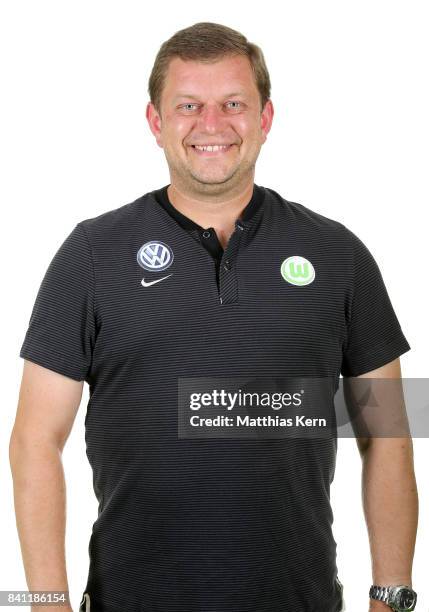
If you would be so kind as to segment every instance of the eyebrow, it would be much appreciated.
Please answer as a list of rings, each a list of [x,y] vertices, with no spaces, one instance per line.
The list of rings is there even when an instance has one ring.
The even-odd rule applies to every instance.
[[[178,93],[173,99],[174,101],[180,98],[183,98],[198,99],[199,97],[195,95],[184,93]],[[239,92],[234,92],[226,94],[225,93],[225,98],[229,97],[238,96],[245,96],[245,93],[241,91],[237,91]]]

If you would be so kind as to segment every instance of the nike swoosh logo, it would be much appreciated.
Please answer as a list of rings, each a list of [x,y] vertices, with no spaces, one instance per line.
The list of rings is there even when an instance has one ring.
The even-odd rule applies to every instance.
[[[165,279],[170,277],[172,274],[169,275],[156,280],[149,282],[145,281],[144,278],[142,279],[141,283],[143,287],[148,287],[153,285]]]

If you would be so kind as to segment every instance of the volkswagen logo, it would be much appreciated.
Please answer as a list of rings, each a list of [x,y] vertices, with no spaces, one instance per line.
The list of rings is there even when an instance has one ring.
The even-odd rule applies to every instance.
[[[137,263],[143,268],[148,271],[162,271],[169,267],[173,261],[173,253],[170,247],[161,241],[148,241],[139,250],[137,254]]]

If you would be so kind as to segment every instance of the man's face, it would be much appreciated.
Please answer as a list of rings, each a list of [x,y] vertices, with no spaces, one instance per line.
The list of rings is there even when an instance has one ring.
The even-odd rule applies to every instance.
[[[169,65],[162,94],[160,115],[149,102],[146,115],[151,129],[158,143],[164,150],[172,180],[193,191],[219,192],[244,183],[253,177],[255,164],[272,122],[273,112],[272,104],[269,100],[261,114],[260,98],[249,60],[243,56],[228,56],[216,62],[208,64],[196,61],[184,61],[177,57],[172,59]],[[227,145],[220,149],[212,151],[199,150],[195,145]]]

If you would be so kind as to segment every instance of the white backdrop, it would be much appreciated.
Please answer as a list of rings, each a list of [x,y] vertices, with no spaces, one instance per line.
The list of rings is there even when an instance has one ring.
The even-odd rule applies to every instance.
[[[215,21],[237,29],[262,47],[271,77],[274,123],[257,163],[255,182],[271,187],[287,199],[299,202],[320,213],[344,223],[364,241],[378,262],[401,326],[412,348],[401,359],[403,377],[427,377],[429,335],[427,321],[427,262],[429,102],[428,71],[428,4],[422,1],[395,2],[391,0],[268,2],[251,5],[247,1],[204,3],[146,3],[142,1],[2,1],[0,18],[1,96],[1,173],[3,293],[1,304],[3,321],[1,362],[3,399],[0,441],[1,515],[0,590],[26,590],[14,514],[7,448],[15,413],[23,362],[18,355],[39,283],[56,250],[78,221],[118,207],[170,181],[162,150],[155,143],[146,122],[147,80],[159,45],[177,30],[199,21]],[[347,612],[367,611],[367,595],[371,579],[369,549],[361,502],[361,463],[355,440],[339,440],[336,476],[331,490],[340,579],[344,583]],[[85,455],[84,421],[88,392],[86,385],[82,404],[64,452],[67,487],[67,563],[71,597],[76,609],[87,578],[89,536],[97,511],[90,468]],[[420,519],[413,579],[419,598],[418,611],[429,611],[427,568],[429,489],[424,467],[428,460],[427,439],[414,440],[416,470],[420,501]]]

